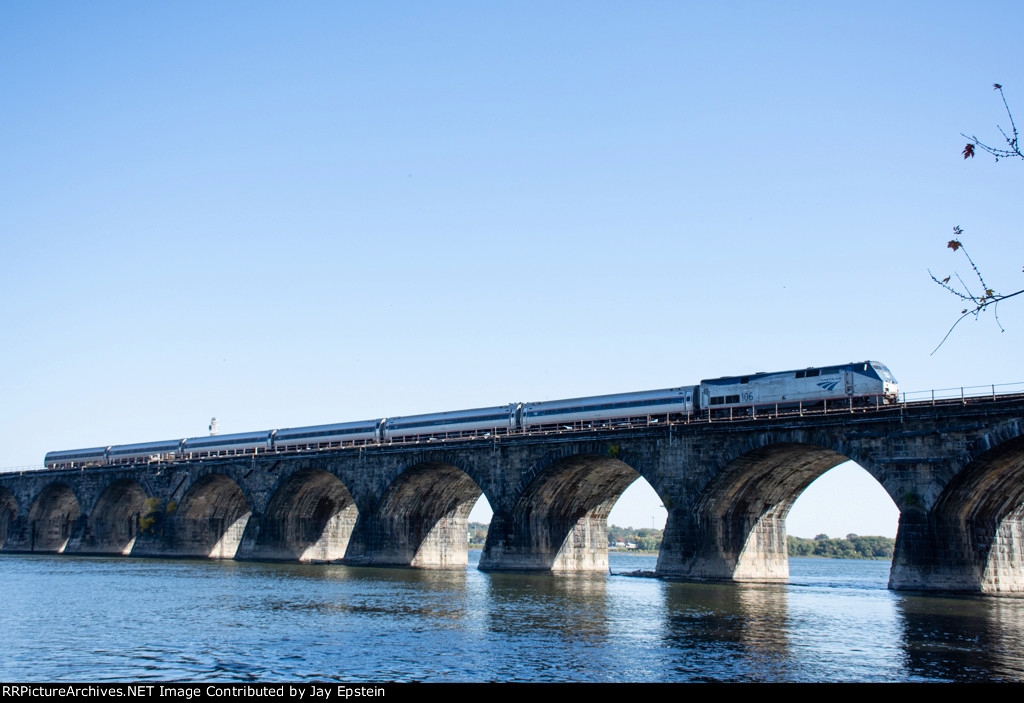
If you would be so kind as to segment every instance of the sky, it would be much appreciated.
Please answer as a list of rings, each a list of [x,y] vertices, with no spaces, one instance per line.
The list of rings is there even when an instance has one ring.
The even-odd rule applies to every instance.
[[[997,145],[1009,119],[992,83],[999,82],[1024,121],[1024,65],[1018,31],[1024,8],[1015,2],[690,3],[638,2],[146,3],[4,3],[0,13],[0,467],[39,466],[46,451],[203,435],[213,416],[227,433],[694,384],[704,378],[873,359],[886,362],[906,391],[1021,382],[1024,300],[1007,301],[998,316],[966,321],[932,354],[963,307],[928,277],[972,273],[961,255],[945,248],[955,225],[991,288],[1005,293],[1024,287],[1020,197],[1024,163],[961,158],[965,132]],[[896,534],[896,510],[875,482],[854,466],[820,478],[789,515],[791,534]],[[656,497],[629,494],[610,520],[639,527],[665,521]]]

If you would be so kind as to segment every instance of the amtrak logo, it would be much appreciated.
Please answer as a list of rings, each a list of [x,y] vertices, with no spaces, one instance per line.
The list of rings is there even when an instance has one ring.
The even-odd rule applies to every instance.
[[[823,381],[816,384],[819,387],[825,390],[830,392],[834,390],[839,383],[839,379],[828,381]]]

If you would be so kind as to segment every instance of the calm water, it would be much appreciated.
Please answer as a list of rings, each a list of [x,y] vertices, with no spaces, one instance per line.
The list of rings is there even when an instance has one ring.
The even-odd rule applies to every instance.
[[[0,637],[0,681],[99,681],[122,680],[261,681],[315,679],[345,681],[783,681],[1024,680],[1024,599],[908,595],[886,591],[888,562],[792,559],[789,586],[694,585],[602,574],[582,576],[482,573],[473,568],[479,553],[471,553],[471,569],[451,572],[329,566],[0,555]],[[613,571],[654,567],[654,558],[612,555]]]

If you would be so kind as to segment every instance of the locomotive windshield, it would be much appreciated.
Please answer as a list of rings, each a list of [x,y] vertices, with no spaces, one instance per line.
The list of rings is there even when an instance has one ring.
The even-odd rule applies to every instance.
[[[885,365],[876,362],[872,362],[872,366],[877,372],[882,380],[896,383],[896,380],[889,370]]]

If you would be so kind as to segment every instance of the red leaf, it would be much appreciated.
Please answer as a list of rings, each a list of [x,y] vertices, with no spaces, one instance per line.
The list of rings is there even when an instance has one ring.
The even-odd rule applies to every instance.
[[[971,158],[975,157],[975,149],[974,145],[969,143],[964,148],[962,152],[964,159]]]
[[[963,245],[957,240],[950,240],[946,246],[954,251],[956,251]]]

